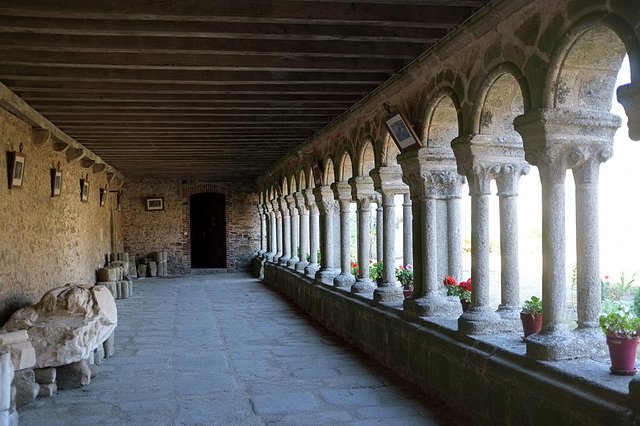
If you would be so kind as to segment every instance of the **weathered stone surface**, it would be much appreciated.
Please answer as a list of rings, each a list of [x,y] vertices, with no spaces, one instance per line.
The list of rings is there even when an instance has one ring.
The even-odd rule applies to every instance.
[[[114,266],[109,266],[104,268],[100,268],[97,273],[98,282],[108,282],[117,281],[119,276],[118,269]]]
[[[148,265],[144,264],[138,264],[137,267],[137,274],[138,278],[142,279],[146,277],[148,273]]]
[[[15,370],[20,370],[33,367],[36,361],[35,350],[31,343],[29,342],[26,330],[19,330],[0,334],[0,350],[10,351],[12,364]]]
[[[95,350],[94,357],[94,361],[96,365],[101,365],[105,356],[104,346],[104,342],[103,345],[98,345],[98,346]]]
[[[12,385],[16,387],[16,405],[21,406],[32,402],[39,395],[39,386],[35,379],[34,371],[30,369],[15,371],[15,374]]]
[[[110,282],[99,282],[95,284],[98,285],[102,285],[106,287],[115,299],[116,297],[117,299],[117,283],[113,281],[108,281]]]
[[[111,293],[103,286],[68,285],[48,291],[37,304],[16,311],[3,328],[8,331],[28,329],[30,340],[36,352],[36,368],[65,365],[87,358],[91,352],[109,336],[117,325],[117,309]]]
[[[64,390],[65,389],[72,389],[88,385],[91,379],[91,371],[84,360],[61,366],[57,368],[57,383],[58,389]]]
[[[107,358],[111,356],[115,353],[114,342],[115,342],[114,333],[112,333],[103,343],[104,358]]]
[[[40,384],[39,387],[40,387],[38,397],[50,397],[54,395],[57,391],[57,384],[55,383],[52,383],[48,384]]]
[[[47,367],[49,368],[34,369],[35,379],[37,383],[41,384],[51,384],[56,382],[56,369],[52,367]]]
[[[148,276],[152,277],[156,277],[157,275],[157,263],[154,261],[150,261],[148,265],[149,269],[148,270]]]

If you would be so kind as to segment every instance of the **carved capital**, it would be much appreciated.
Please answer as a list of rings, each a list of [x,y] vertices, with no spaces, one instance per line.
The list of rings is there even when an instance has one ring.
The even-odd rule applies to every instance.
[[[618,100],[623,106],[628,119],[629,137],[634,140],[640,140],[640,83],[636,82],[632,82],[632,83],[620,86],[617,90],[617,96]]]
[[[296,202],[296,206],[298,210],[300,215],[308,214],[308,209],[306,205],[306,202],[303,191],[300,191],[293,194],[294,197]]]
[[[321,214],[328,215],[332,214],[336,214],[339,210],[339,206],[337,201],[334,196],[333,192],[329,186],[322,186],[314,188],[313,193],[315,197],[318,208]]]
[[[379,167],[372,170],[370,174],[374,184],[374,189],[382,195],[391,195],[408,193],[409,189],[402,179],[402,169],[399,167]]]

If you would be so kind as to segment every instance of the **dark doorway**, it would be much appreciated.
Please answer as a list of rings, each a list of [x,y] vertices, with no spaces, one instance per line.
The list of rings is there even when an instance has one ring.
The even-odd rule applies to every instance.
[[[191,268],[226,268],[226,237],[225,196],[221,194],[203,193],[205,194],[195,194],[190,196],[190,216],[191,238]]]

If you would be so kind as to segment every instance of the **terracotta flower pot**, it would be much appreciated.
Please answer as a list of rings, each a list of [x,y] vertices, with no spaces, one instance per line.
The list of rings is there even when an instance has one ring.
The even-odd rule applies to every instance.
[[[520,317],[522,322],[524,334],[525,338],[532,334],[538,333],[541,329],[542,323],[542,314],[534,314],[533,318],[531,314],[520,312]]]
[[[638,337],[633,337],[629,338],[606,334],[606,339],[609,350],[611,365],[610,369],[612,374],[623,375],[634,375],[636,372],[635,364],[638,341]]]

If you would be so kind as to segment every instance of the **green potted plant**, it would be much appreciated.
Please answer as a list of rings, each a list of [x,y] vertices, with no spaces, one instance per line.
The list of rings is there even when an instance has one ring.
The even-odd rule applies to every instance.
[[[383,276],[383,260],[377,261],[379,262],[374,262],[371,260],[369,260],[370,264],[370,277],[371,279],[376,281],[379,286],[382,282]]]
[[[402,285],[403,289],[403,293],[405,298],[412,294],[413,290],[413,268],[411,264],[408,264],[404,267],[400,265],[396,269],[396,277]]]
[[[614,305],[609,313],[603,314],[599,317],[599,324],[606,336],[610,356],[611,364],[610,370],[612,374],[625,375],[634,375],[636,372],[635,364],[638,341],[638,336],[640,329],[640,319],[631,310],[628,304],[618,303]]]
[[[524,335],[525,338],[532,334],[537,333],[541,330],[542,322],[542,300],[535,296],[532,297],[524,302],[520,315],[523,327]]]

